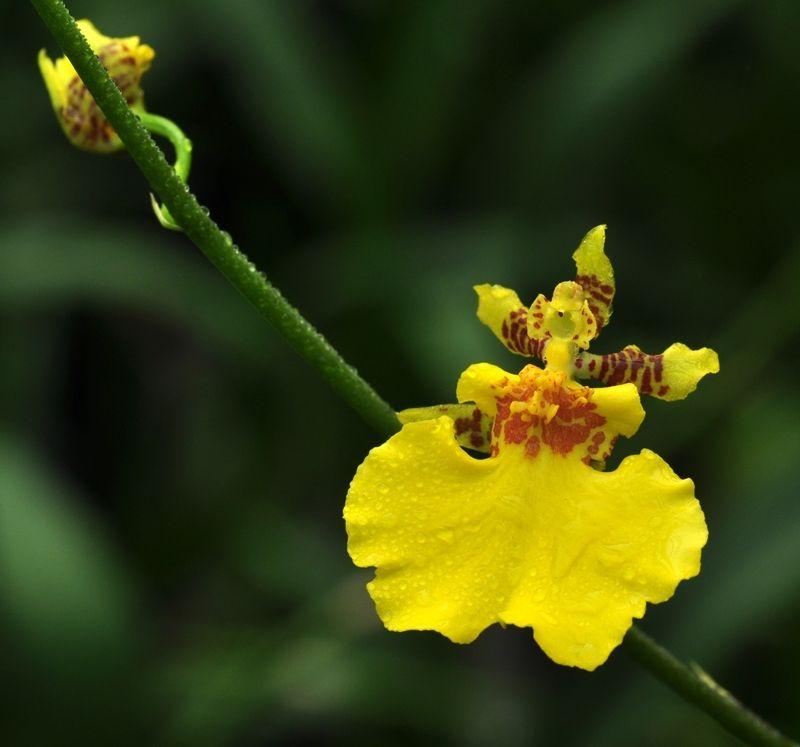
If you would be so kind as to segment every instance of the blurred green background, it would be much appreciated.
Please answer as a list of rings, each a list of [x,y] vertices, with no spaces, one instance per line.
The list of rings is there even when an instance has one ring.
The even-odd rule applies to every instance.
[[[648,446],[694,480],[712,532],[700,577],[681,586],[672,602],[649,609],[642,626],[682,657],[698,661],[737,695],[790,734],[800,734],[800,516],[797,357],[800,268],[798,119],[800,4],[777,0],[523,2],[519,0],[213,0],[71,1],[71,10],[113,36],[140,34],[159,54],[145,80],[148,109],[178,121],[195,142],[194,191],[245,250],[396,408],[453,400],[456,377],[472,361],[521,366],[474,317],[473,283],[496,282],[515,287],[526,300],[573,275],[570,253],[588,228],[605,221],[618,280],[615,318],[595,348],[610,353],[631,342],[656,353],[674,341],[717,347],[724,368],[685,403],[647,402],[646,424],[618,456]],[[349,479],[376,438],[276,336],[182,236],[161,231],[151,214],[142,177],[127,157],[92,157],[70,148],[55,122],[34,61],[39,47],[58,51],[30,6],[5,2],[0,13],[0,496],[0,743],[9,744],[306,745],[729,745],[735,741],[618,652],[593,675],[553,665],[532,642],[528,630],[492,628],[466,648],[429,633],[390,634],[381,628],[363,586],[371,575],[348,562],[341,511]]]

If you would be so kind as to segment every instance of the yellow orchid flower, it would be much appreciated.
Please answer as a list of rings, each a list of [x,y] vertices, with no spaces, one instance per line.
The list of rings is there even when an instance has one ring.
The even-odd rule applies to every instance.
[[[65,134],[72,144],[84,150],[100,153],[109,153],[121,150],[125,147],[78,75],[68,58],[61,57],[53,61],[44,50],[40,50],[38,59],[39,67],[49,93],[56,116]],[[140,83],[142,76],[149,68],[156,53],[151,47],[140,43],[139,37],[113,38],[102,35],[88,19],[81,19],[77,24],[92,49],[96,53],[132,109],[144,111],[144,98]]]
[[[706,348],[695,351],[677,343],[659,355],[646,355],[633,345],[614,355],[596,356],[583,352],[609,321],[615,288],[612,267],[604,252],[605,226],[590,230],[576,251],[577,279],[557,286],[550,301],[541,294],[528,309],[513,290],[480,284],[478,316],[511,351],[545,361],[545,368],[527,364],[516,376],[488,363],[473,364],[461,376],[457,386],[458,404],[401,411],[402,431],[369,453],[352,480],[344,509],[349,553],[357,566],[377,566],[376,578],[367,585],[384,625],[393,631],[434,630],[459,643],[471,642],[493,622],[533,628],[534,639],[554,662],[592,670],[604,662],[648,603],[659,603],[671,597],[680,581],[697,575],[708,531],[690,479],[680,479],[663,459],[649,450],[625,458],[614,471],[602,471],[618,436],[632,437],[644,418],[639,392],[670,400],[686,397],[704,375],[718,371],[717,354]],[[574,376],[586,376],[611,386],[593,389],[575,382]],[[488,458],[477,458],[461,447],[488,453]]]

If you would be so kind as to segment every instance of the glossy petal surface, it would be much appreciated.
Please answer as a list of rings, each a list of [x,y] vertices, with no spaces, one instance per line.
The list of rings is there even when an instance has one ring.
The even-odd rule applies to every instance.
[[[455,642],[469,642],[495,621],[533,627],[535,638],[550,657],[560,663],[591,669],[601,664],[648,602],[662,601],[671,595],[679,581],[698,573],[700,550],[706,540],[705,524],[690,481],[678,479],[662,459],[648,451],[625,460],[617,470],[602,474],[574,457],[566,457],[544,450],[533,460],[519,447],[502,449],[495,459],[471,459],[455,442],[452,419],[446,417],[406,425],[401,432],[370,453],[352,481],[345,510],[351,557],[358,566],[378,566],[375,580],[368,587],[381,618],[390,630],[437,630]]]

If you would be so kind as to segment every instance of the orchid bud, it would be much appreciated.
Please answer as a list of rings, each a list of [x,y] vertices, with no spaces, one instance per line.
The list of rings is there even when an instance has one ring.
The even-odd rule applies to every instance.
[[[38,57],[39,67],[47,87],[56,116],[65,134],[72,144],[83,150],[99,153],[111,153],[124,149],[124,145],[100,109],[68,58],[60,57],[54,61],[49,58],[45,50],[41,50]],[[155,53],[151,47],[140,43],[139,37],[113,38],[101,34],[90,21],[84,19],[77,22],[81,31],[132,109],[144,112],[144,96],[140,84],[142,76],[149,68]]]

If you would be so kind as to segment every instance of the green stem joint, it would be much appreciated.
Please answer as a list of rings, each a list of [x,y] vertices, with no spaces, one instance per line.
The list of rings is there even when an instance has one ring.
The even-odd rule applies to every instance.
[[[142,124],[148,132],[167,138],[174,148],[176,159],[174,166],[174,171],[182,181],[188,182],[191,166],[193,145],[191,141],[175,123],[167,118],[139,110],[138,115]],[[180,227],[176,222],[167,208],[159,205],[152,193],[151,200],[153,210],[162,227],[172,230],[181,231]]]

